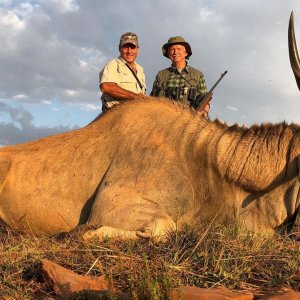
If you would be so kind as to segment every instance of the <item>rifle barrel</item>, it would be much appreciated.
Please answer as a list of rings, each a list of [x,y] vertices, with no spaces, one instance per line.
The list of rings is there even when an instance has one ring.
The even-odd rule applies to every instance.
[[[202,99],[197,108],[195,109],[197,110],[201,110],[205,108],[203,107],[205,107],[208,102],[209,104],[209,102],[211,98],[211,95],[210,97],[208,96],[212,94],[212,92],[219,83],[227,73],[227,69],[223,74],[222,73],[220,77],[217,81],[212,87],[206,94]]]
[[[222,73],[220,77],[217,81],[209,91],[207,94],[213,91],[215,88],[227,73],[227,70],[225,70],[223,74]]]

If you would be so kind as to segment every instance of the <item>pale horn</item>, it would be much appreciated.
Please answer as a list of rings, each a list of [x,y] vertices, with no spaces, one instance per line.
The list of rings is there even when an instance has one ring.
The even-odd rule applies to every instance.
[[[295,36],[294,27],[294,22],[293,11],[290,16],[289,26],[288,31],[288,35],[289,53],[291,66],[294,73],[298,88],[300,91],[300,63]]]

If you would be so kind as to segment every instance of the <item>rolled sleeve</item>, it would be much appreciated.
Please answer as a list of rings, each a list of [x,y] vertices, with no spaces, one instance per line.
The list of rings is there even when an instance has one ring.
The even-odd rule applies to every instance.
[[[99,76],[99,84],[108,82],[119,83],[118,65],[117,61],[115,60],[113,60],[108,63],[107,63],[100,73]]]
[[[118,84],[121,87],[129,91],[136,93],[145,93],[146,89],[145,75],[142,67],[136,63],[137,71],[137,75],[142,85],[141,89],[136,79],[123,61],[119,59],[114,59],[107,63],[104,67],[99,74],[99,85],[102,83],[107,83],[109,82]]]

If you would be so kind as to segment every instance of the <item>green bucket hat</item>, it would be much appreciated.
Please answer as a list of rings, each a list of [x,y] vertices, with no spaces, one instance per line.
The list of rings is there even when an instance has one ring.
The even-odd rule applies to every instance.
[[[190,59],[188,58],[192,55],[192,51],[190,46],[188,42],[186,42],[184,38],[180,36],[177,36],[169,38],[167,43],[163,45],[162,50],[163,55],[168,58],[168,48],[172,45],[179,44],[184,46],[186,50],[188,55],[187,55],[186,59]]]

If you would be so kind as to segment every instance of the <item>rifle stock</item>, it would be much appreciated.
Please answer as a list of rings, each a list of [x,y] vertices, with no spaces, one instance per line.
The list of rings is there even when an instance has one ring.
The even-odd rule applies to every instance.
[[[210,91],[202,98],[200,103],[196,109],[198,111],[202,111],[210,101],[212,97],[212,93],[213,95],[212,91]]]
[[[198,104],[196,108],[197,111],[200,111],[204,109],[205,107],[210,101],[212,97],[213,91],[215,88],[227,73],[227,69],[221,76],[218,80],[213,86],[202,98],[203,99],[197,100]]]

